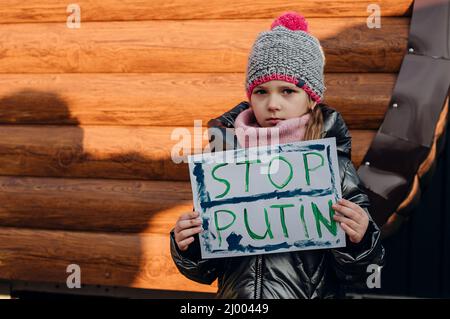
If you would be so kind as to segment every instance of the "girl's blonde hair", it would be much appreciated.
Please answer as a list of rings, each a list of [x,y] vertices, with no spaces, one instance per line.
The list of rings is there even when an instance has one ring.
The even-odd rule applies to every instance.
[[[323,123],[323,117],[321,107],[315,102],[310,98],[309,99],[308,111],[311,115],[309,122],[308,122],[304,138],[304,140],[308,140],[319,139],[323,137],[322,134],[324,124]],[[321,45],[319,45],[323,60],[324,67],[326,63],[325,55],[323,49]]]
[[[309,100],[309,105],[308,109],[311,116],[307,124],[304,140],[311,140],[318,139],[322,138],[323,125],[323,117],[321,107],[314,102],[310,99]]]

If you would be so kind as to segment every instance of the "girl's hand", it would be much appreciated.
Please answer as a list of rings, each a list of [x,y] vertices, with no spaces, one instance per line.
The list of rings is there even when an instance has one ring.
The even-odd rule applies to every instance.
[[[191,212],[183,213],[179,218],[176,223],[174,231],[175,239],[179,249],[183,251],[187,250],[189,246],[194,240],[194,235],[200,233],[202,230],[202,221],[199,217],[199,213],[195,211]]]
[[[333,204],[332,208],[338,212],[343,215],[334,215],[334,220],[340,223],[340,225],[345,232],[348,236],[351,242],[355,243],[359,243],[362,239],[368,227],[369,219],[367,213],[358,205],[352,202],[345,199],[340,199],[337,203]]]

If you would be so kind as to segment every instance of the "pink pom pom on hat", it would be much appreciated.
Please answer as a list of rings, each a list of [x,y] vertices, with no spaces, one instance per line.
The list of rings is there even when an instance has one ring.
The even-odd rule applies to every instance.
[[[282,15],[275,20],[274,21],[271,26],[271,30],[272,30],[277,26],[283,26],[293,31],[303,31],[308,32],[308,24],[304,16],[292,11],[293,12],[287,12]]]
[[[272,22],[270,30],[261,32],[257,37],[251,51],[248,61],[246,76],[246,93],[250,102],[253,89],[259,85],[274,80],[279,80],[289,82],[304,90],[312,100],[318,103],[323,99],[325,89],[324,82],[324,65],[325,61],[319,40],[308,32],[309,27],[305,17],[296,12],[290,11],[281,15]]]

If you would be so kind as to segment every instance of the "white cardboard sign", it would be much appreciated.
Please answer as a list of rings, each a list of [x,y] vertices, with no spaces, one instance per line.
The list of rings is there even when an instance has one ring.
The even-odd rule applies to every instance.
[[[200,212],[204,229],[200,236],[202,258],[214,258],[315,249],[345,247],[345,234],[338,224],[332,217],[335,213],[331,205],[341,198],[341,190],[335,137],[317,140],[254,148],[240,149],[222,152],[197,154],[189,157],[189,167],[195,210]]]

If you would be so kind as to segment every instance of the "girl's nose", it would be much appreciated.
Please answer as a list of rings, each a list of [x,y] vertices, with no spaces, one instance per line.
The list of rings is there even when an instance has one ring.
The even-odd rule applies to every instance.
[[[279,111],[282,108],[278,105],[280,104],[276,104],[272,103],[270,105],[269,103],[268,110],[271,112]]]
[[[270,94],[269,97],[268,102],[267,100],[268,110],[269,112],[273,112],[280,111],[281,109],[280,105],[280,101],[279,97],[275,94]]]

